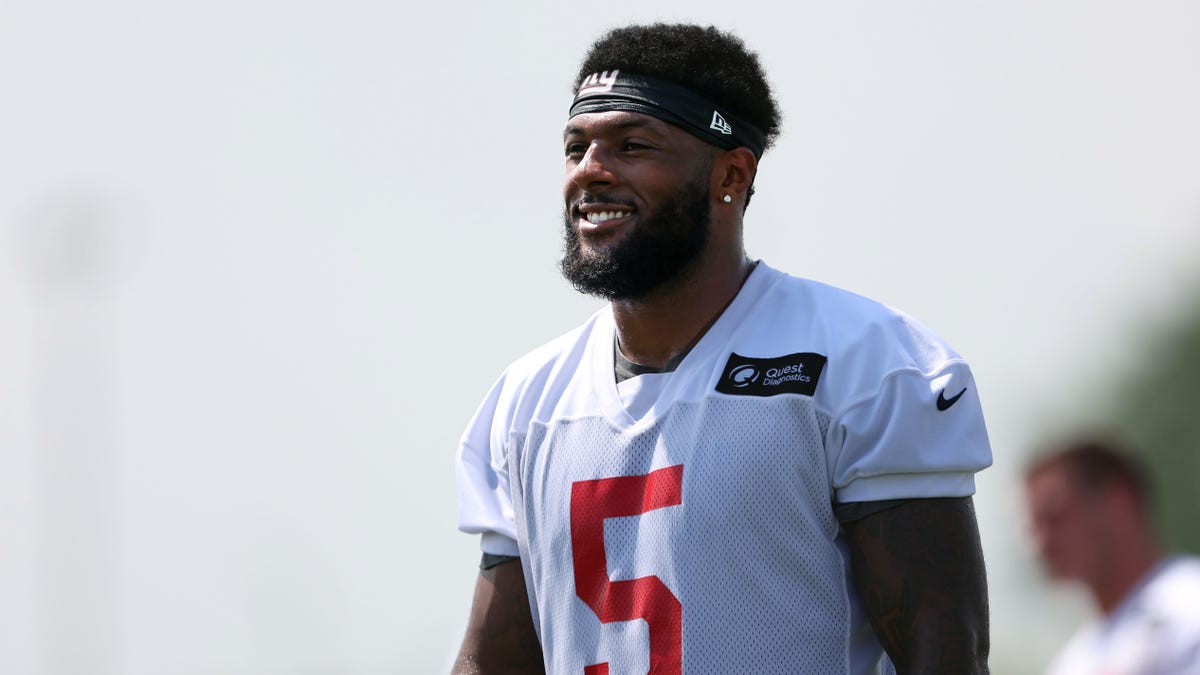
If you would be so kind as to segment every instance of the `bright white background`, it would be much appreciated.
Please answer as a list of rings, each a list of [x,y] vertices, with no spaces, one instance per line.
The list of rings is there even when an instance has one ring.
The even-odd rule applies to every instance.
[[[978,502],[991,575],[995,673],[1034,673],[1088,609],[1078,594],[1048,591],[1029,555],[1016,477],[1023,456],[1044,434],[1071,427],[1146,355],[1138,346],[1195,288],[1200,232],[1200,8],[1195,2],[778,2],[449,3],[228,1],[200,2],[9,0],[0,11],[0,673],[49,675],[423,673],[444,671],[460,637],[477,563],[476,541],[455,532],[452,456],[461,429],[494,377],[512,358],[571,327],[597,305],[572,293],[558,275],[562,127],[574,71],[589,41],[607,27],[635,20],[688,19],[731,27],[760,52],[786,114],[784,136],[764,161],[748,219],[748,249],[777,267],[882,299],[932,324],[974,363],[998,462],[980,477]]]

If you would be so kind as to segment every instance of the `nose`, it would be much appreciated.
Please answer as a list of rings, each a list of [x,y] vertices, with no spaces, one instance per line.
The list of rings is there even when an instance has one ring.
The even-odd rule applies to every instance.
[[[601,143],[592,142],[578,162],[568,169],[568,179],[582,190],[590,190],[600,187],[610,185],[616,181],[608,154]]]
[[[1032,532],[1034,543],[1039,553],[1044,554],[1050,547],[1052,541],[1050,534],[1044,525],[1035,525]]]

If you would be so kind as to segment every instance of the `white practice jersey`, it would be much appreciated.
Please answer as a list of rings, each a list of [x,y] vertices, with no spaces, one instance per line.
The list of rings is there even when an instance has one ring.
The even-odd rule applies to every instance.
[[[807,673],[823,675],[895,672],[870,628],[851,582],[847,550],[834,507],[837,503],[974,494],[974,473],[990,464],[991,454],[974,380],[966,363],[928,329],[895,310],[842,290],[788,276],[760,262],[732,303],[672,373],[633,378],[656,378],[650,401],[642,390],[632,413],[614,379],[614,323],[607,307],[580,328],[519,360],[496,383],[463,436],[457,467],[460,530],[483,534],[483,552],[520,556],[548,672],[557,674],[706,673]]]
[[[1163,561],[1107,616],[1086,625],[1075,634],[1049,667],[1049,675],[1200,675],[1200,558],[1180,556]]]

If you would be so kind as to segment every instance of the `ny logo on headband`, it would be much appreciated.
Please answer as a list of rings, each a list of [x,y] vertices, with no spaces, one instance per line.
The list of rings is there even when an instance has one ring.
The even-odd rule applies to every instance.
[[[731,125],[716,111],[714,111],[710,128],[726,135],[731,135],[733,132]]]
[[[615,69],[610,72],[604,71],[600,73],[595,73],[583,79],[579,90],[577,96],[588,94],[602,93],[611,91],[616,81],[619,70]]]

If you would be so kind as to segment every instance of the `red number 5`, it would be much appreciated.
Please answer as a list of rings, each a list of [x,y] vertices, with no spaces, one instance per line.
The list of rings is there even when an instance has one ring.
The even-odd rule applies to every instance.
[[[650,660],[649,675],[679,675],[682,670],[682,614],[680,601],[657,576],[613,581],[608,576],[603,523],[606,518],[635,516],[657,509],[680,504],[683,465],[677,465],[657,470],[645,475],[607,478],[573,483],[571,498],[571,534],[576,592],[603,623],[644,619],[649,626]],[[585,675],[607,675],[609,670],[607,662],[585,667]]]

